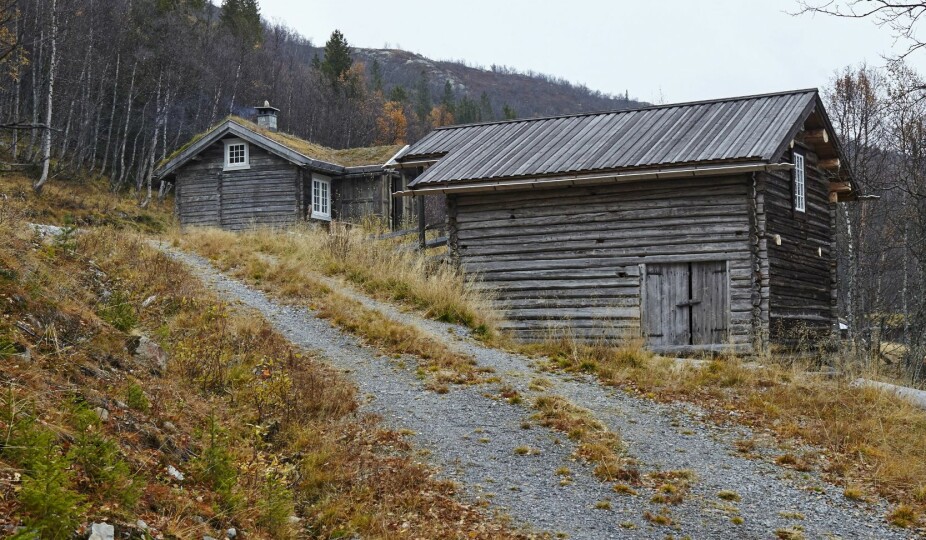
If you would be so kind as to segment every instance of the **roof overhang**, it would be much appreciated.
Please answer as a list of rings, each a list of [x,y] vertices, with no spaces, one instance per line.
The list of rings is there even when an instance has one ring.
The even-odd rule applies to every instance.
[[[789,170],[793,167],[790,163],[777,163],[750,162],[733,164],[671,167],[643,170],[617,171],[605,173],[560,176],[537,178],[523,178],[486,182],[459,183],[429,187],[424,187],[393,193],[394,197],[420,196],[453,193],[473,193],[499,191],[529,190],[561,187],[597,185],[648,180],[663,180],[709,176],[724,176],[766,171]]]
[[[824,173],[829,183],[829,202],[844,202],[856,200],[863,195],[856,182],[834,127],[825,109],[823,102],[818,92],[790,130],[786,139],[782,141],[773,158],[776,162],[784,158],[785,152],[794,147],[796,137],[803,131],[815,131],[825,135],[825,137],[816,137],[812,144],[805,140],[805,144],[812,146],[819,159],[818,166]],[[808,123],[814,124],[808,127]]]

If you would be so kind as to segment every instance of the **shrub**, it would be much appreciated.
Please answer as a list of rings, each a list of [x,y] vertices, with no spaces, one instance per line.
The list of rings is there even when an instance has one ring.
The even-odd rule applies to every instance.
[[[199,457],[194,460],[193,466],[200,481],[206,483],[219,495],[221,504],[228,510],[234,509],[240,502],[240,498],[235,492],[238,476],[234,457],[229,449],[227,432],[219,426],[213,413],[210,417],[205,436],[207,441]]]
[[[121,459],[122,450],[116,442],[95,432],[89,431],[77,436],[68,456],[77,464],[81,466],[94,488],[100,492],[103,498],[116,500],[128,509],[134,508],[141,494],[141,482],[133,476],[127,463]]]
[[[0,335],[0,359],[5,359],[14,355],[17,354],[18,351],[15,345],[8,337],[4,335]]]
[[[131,408],[141,412],[147,412],[150,408],[150,404],[141,386],[134,382],[126,388],[126,404]]]
[[[289,518],[294,514],[293,494],[287,485],[284,478],[279,474],[273,472],[268,474],[265,480],[261,499],[258,504],[259,516],[258,523],[275,538],[280,539],[290,538],[294,536]]]
[[[134,307],[130,302],[126,294],[120,291],[117,291],[113,293],[99,313],[100,317],[115,328],[123,332],[128,332],[138,324],[138,320],[135,311]]]
[[[83,496],[73,489],[74,477],[70,468],[70,460],[62,452],[53,433],[46,429],[37,427],[30,421],[19,421],[17,425],[16,432],[4,452],[25,469],[17,499],[27,517],[24,521],[25,530],[18,534],[19,538],[69,539],[80,521],[85,508]]]

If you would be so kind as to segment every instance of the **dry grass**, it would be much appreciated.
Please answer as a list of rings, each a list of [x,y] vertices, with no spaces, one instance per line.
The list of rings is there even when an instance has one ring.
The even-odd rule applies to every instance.
[[[182,247],[195,251],[228,267],[240,264],[266,265],[274,264],[292,273],[277,276],[277,285],[285,285],[287,281],[298,283],[301,275],[311,271],[342,278],[376,298],[396,302],[422,311],[425,316],[441,321],[464,324],[480,335],[492,335],[495,327],[490,299],[474,287],[472,282],[451,266],[429,262],[426,255],[416,252],[400,240],[374,240],[371,236],[376,227],[335,228],[330,234],[325,228],[304,225],[282,230],[262,229],[240,233],[232,233],[213,229],[191,230],[175,237]]]
[[[322,317],[342,328],[363,338],[371,345],[389,354],[417,356],[423,373],[431,377],[429,388],[440,393],[448,391],[447,383],[477,383],[488,370],[477,368],[472,358],[452,351],[439,340],[414,326],[399,322],[323,284],[311,270],[330,268],[336,259],[350,261],[353,276],[358,279],[362,268],[371,278],[378,275],[376,283],[383,284],[394,278],[387,272],[381,272],[389,255],[383,255],[377,263],[370,259],[363,262],[343,253],[368,254],[375,251],[358,247],[331,247],[337,243],[326,232],[301,229],[290,234],[265,230],[238,234],[215,230],[202,230],[178,235],[176,239],[182,247],[193,250],[213,260],[221,269],[266,289],[286,301],[309,304]],[[464,287],[464,283],[450,271],[439,269],[431,278],[421,277],[417,285],[436,303],[440,298],[445,310],[452,303],[443,287]],[[397,254],[394,264],[417,264],[413,256]],[[343,233],[351,245],[360,238],[359,233]],[[408,273],[420,272],[422,267],[414,266]],[[373,281],[366,281],[374,289]],[[334,253],[342,253],[339,259]]]
[[[110,191],[107,179],[85,179],[53,180],[46,184],[41,197],[35,197],[31,189],[32,179],[21,173],[0,173],[0,192],[6,200],[0,207],[0,221],[14,219],[33,223],[75,227],[108,226],[122,230],[135,230],[148,233],[162,233],[173,229],[174,224],[172,196],[163,202],[152,201],[148,208],[142,209],[134,198],[127,194],[115,194]]]
[[[740,501],[740,496],[737,492],[730,490],[720,490],[717,495],[720,499],[731,502],[735,502]]]
[[[635,496],[638,494],[636,490],[634,490],[630,485],[618,483],[613,486],[613,490],[617,493],[624,495]]]
[[[623,448],[619,437],[593,416],[591,411],[580,407],[559,396],[547,395],[537,397],[532,406],[538,411],[532,416],[542,425],[565,433],[578,444],[576,452],[578,456],[594,464],[594,474],[602,480],[609,481],[619,480],[636,482],[639,478],[639,473],[632,462],[623,455]]]
[[[645,351],[638,340],[584,345],[566,336],[543,343],[520,347],[523,352],[549,357],[547,369],[594,373],[605,384],[629,388],[646,397],[664,400],[686,400],[696,402],[715,415],[718,421],[729,422],[734,411],[736,421],[772,430],[782,440],[798,440],[823,448],[827,464],[824,471],[836,482],[864,485],[895,503],[908,503],[919,515],[926,511],[926,496],[919,500],[915,495],[926,473],[926,413],[905,400],[879,390],[850,386],[850,378],[826,378],[807,376],[805,367],[798,362],[784,364],[748,365],[735,356],[710,358],[705,367],[680,366],[668,359],[657,357]],[[781,464],[809,471],[814,465],[807,457],[786,454],[778,459]],[[755,441],[739,441],[736,448],[745,454],[755,451]]]
[[[921,516],[919,512],[909,505],[905,504],[900,504],[891,511],[887,517],[888,521],[896,526],[903,528],[908,528],[917,525]]]
[[[644,519],[656,525],[665,526],[670,526],[674,524],[674,520],[672,519],[671,514],[667,507],[663,507],[658,512],[654,513],[648,510],[644,511],[643,515]]]
[[[111,422],[93,424],[95,433],[114,443],[143,489],[139,503],[124,503],[94,486],[85,466],[69,466],[70,488],[83,495],[88,505],[81,518],[131,522],[139,517],[169,536],[188,537],[217,534],[211,527],[237,525],[255,538],[295,538],[291,515],[303,516],[301,536],[387,538],[407,534],[414,537],[522,537],[500,522],[489,522],[479,512],[454,500],[454,486],[433,479],[430,470],[415,463],[401,434],[383,429],[371,418],[356,414],[356,391],[351,383],[316,359],[304,356],[254,313],[230,308],[209,293],[183,266],[150,249],[143,239],[113,228],[84,227],[83,235],[39,244],[21,220],[52,221],[50,202],[24,194],[22,199],[0,199],[0,329],[0,377],[10,388],[0,396],[0,410],[17,410],[13,418],[0,414],[2,433],[36,420],[73,449],[82,435],[75,403],[109,407]],[[125,347],[134,340],[128,333],[144,332],[169,352],[168,371],[159,374],[133,357]],[[0,481],[0,525],[15,524],[22,517],[33,517],[17,495],[15,484]],[[45,196],[70,198],[69,207],[91,214],[86,197],[57,190],[54,182]],[[168,463],[182,469],[187,477],[180,488],[164,472]],[[22,467],[16,456],[0,449],[0,470]],[[7,361],[9,355],[29,349],[30,361]],[[130,395],[135,408],[114,405]],[[120,309],[108,309],[117,296]],[[197,523],[196,516],[207,517],[208,523]]]
[[[648,482],[656,484],[656,492],[651,499],[653,503],[677,505],[684,501],[685,497],[690,491],[691,484],[695,481],[695,476],[693,472],[689,470],[674,470],[670,471],[659,471],[648,474],[646,478]]]

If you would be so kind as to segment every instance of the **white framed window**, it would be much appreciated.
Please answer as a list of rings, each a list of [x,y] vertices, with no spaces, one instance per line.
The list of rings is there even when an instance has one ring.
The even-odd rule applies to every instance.
[[[312,184],[312,208],[311,217],[315,219],[331,220],[331,197],[330,180],[326,178],[313,175]]]
[[[227,139],[223,141],[225,146],[224,155],[224,170],[238,170],[250,168],[249,159],[249,145],[244,141],[240,139]]]
[[[806,212],[806,193],[805,170],[805,160],[803,155],[799,153],[793,153],[793,180],[794,210],[801,212]]]

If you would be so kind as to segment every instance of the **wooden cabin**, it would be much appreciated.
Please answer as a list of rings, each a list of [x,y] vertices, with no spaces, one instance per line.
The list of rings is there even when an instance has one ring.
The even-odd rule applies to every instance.
[[[508,329],[524,340],[538,340],[564,332],[586,339],[642,337],[651,349],[669,354],[727,350],[752,354],[795,344],[802,337],[829,337],[836,324],[835,203],[854,199],[853,182],[816,89],[780,93],[642,108],[622,111],[453,126],[437,129],[396,156],[397,166],[420,172],[401,195],[421,197],[439,194],[446,197],[450,256],[494,293]]]
[[[159,166],[156,175],[159,179],[174,184],[176,212],[182,225],[211,226],[235,230],[258,226],[283,226],[303,221],[329,222],[333,221],[356,222],[369,216],[377,217],[397,227],[408,220],[413,209],[411,202],[394,199],[390,194],[403,187],[401,176],[386,168],[386,163],[403,147],[386,146],[337,150],[321,146],[277,131],[277,110],[266,103],[258,109],[257,124],[238,117],[230,117],[191,141]]]

